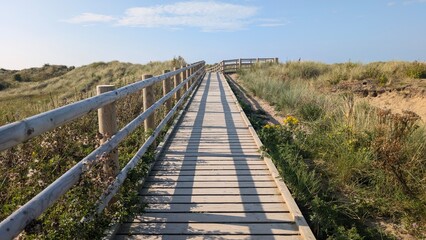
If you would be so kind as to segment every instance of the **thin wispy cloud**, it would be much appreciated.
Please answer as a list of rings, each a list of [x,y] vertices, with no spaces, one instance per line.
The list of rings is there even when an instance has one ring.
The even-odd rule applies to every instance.
[[[90,23],[103,23],[110,22],[116,20],[114,17],[106,15],[91,13],[83,13],[79,15],[69,19],[65,20],[65,22],[72,23],[80,24],[81,23],[85,24]]]
[[[419,4],[426,3],[426,0],[403,0],[398,2],[396,1],[391,1],[387,3],[387,5],[388,7],[392,7],[397,5],[400,4],[404,5]]]
[[[251,26],[270,27],[276,27],[285,25],[285,23],[273,19],[268,21],[257,21],[255,18],[259,11],[258,7],[212,1],[204,2],[186,1],[188,2],[179,2],[172,4],[150,6],[148,7],[135,7],[127,9],[121,17],[115,18],[111,16],[87,13],[71,18],[66,22],[75,23],[83,23],[105,22],[112,22],[116,26],[122,26],[156,28],[179,29],[187,27],[197,28],[204,32],[219,31],[235,31],[245,29]]]

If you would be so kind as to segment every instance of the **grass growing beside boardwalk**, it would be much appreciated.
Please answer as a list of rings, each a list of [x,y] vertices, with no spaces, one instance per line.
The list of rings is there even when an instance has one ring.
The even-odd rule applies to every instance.
[[[0,152],[0,219],[2,220],[24,204],[86,156],[99,145],[97,118],[96,112],[92,112],[81,118],[5,151]],[[143,158],[138,166],[131,172],[111,205],[98,217],[92,221],[82,222],[81,218],[93,215],[97,201],[112,179],[105,175],[102,169],[103,164],[102,159],[92,166],[89,171],[85,172],[77,184],[36,220],[29,224],[24,232],[20,235],[20,239],[101,239],[104,230],[112,220],[122,219],[139,212],[143,206],[139,202],[138,188],[139,180],[147,173],[147,165],[153,158],[153,152],[149,151]],[[19,83],[12,87],[1,92],[0,103],[1,110],[0,125],[13,121],[75,101],[94,94],[96,84],[114,84],[118,87],[141,79],[142,74],[162,74],[162,71],[181,64],[178,59],[174,61],[152,63],[145,65],[136,65],[116,62],[106,63],[97,63],[74,69],[61,76],[35,83],[29,82]],[[116,102],[119,129],[128,123],[143,111],[142,94],[134,94]],[[145,133],[143,127],[139,127],[136,131],[125,139],[118,147],[120,167],[122,168],[128,162],[145,140]],[[155,96],[158,100],[162,94],[160,85],[155,86]],[[162,111],[157,111],[157,123],[163,118]],[[68,91],[74,87],[76,91]]]
[[[426,238],[426,130],[419,121],[418,116],[410,112],[396,114],[370,107],[367,103],[355,101],[352,93],[327,94],[317,89],[335,84],[335,80],[364,80],[367,73],[369,79],[380,83],[385,77],[394,84],[404,81],[409,81],[413,77],[423,76],[423,73],[411,75],[410,69],[424,67],[419,63],[378,63],[366,65],[348,63],[344,64],[330,65],[318,63],[302,62],[265,66],[240,73],[239,82],[253,94],[266,100],[288,116],[281,125],[266,125],[258,129],[261,139],[265,145],[266,152],[270,154],[302,209],[314,232],[319,239],[388,239],[405,237],[407,233],[416,238]],[[389,227],[392,231],[385,233],[384,229]],[[396,75],[387,75],[392,71]]]

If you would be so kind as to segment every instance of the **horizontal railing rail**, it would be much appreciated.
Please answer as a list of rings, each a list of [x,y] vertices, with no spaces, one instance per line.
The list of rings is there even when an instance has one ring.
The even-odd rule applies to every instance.
[[[205,70],[208,72],[213,72],[232,73],[236,72],[239,70],[245,68],[250,68],[252,65],[262,63],[278,63],[279,59],[277,58],[247,58],[241,59],[233,59],[223,60],[220,62]]]
[[[198,62],[177,70],[158,76],[157,76],[122,87],[116,90],[112,91],[86,99],[74,103],[46,112],[30,117],[21,121],[16,122],[0,127],[0,151],[7,149],[32,138],[62,125],[83,116],[88,113],[96,110],[101,107],[120,99],[126,96],[141,90],[156,83],[164,80],[199,65],[204,64],[204,62]]]
[[[116,148],[122,140],[149,118],[153,116],[154,112],[175,95],[177,102],[173,108],[169,111],[152,133],[128,163],[118,174],[114,174],[115,179],[100,198],[96,212],[100,213],[108,204],[126,178],[129,171],[134,168],[143,155],[182,104],[184,100],[200,81],[205,73],[205,62],[201,61],[164,74],[159,76],[151,77],[141,81],[71,104],[13,123],[0,127],[0,151],[9,148],[29,139],[62,125],[95,110],[108,105],[124,97],[137,92],[161,81],[170,81],[174,76],[175,87],[154,103],[146,108],[143,112],[96,149],[89,154],[38,194],[0,223],[0,239],[11,239],[17,236],[30,222],[38,217],[79,181],[83,173],[89,170],[91,165]],[[181,89],[187,86],[184,94],[180,96]]]

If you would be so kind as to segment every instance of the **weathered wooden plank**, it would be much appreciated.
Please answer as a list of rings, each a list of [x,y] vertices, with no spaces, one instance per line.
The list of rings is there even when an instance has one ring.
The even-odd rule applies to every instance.
[[[228,188],[225,189],[221,188],[196,188],[192,189],[186,188],[166,189],[160,188],[142,188],[139,194],[146,195],[171,195],[175,196],[182,195],[212,195],[216,196],[221,195],[278,195],[281,193],[275,188]]]
[[[234,234],[249,234],[253,235],[260,234],[280,234],[297,235],[299,234],[297,225],[293,223],[241,223],[237,224],[207,223],[150,223],[148,222],[143,224],[133,223],[124,223],[118,231],[119,234],[131,233],[132,234],[212,234],[216,235],[227,234],[225,235]]]
[[[244,128],[245,124],[245,122],[241,120],[232,120],[219,119],[212,121],[213,120],[194,121],[183,121],[181,125],[179,126],[188,127],[193,126],[197,126],[197,128],[203,128],[206,126],[208,127],[206,128],[222,127],[232,125],[238,126],[242,129]]]
[[[201,127],[203,128],[195,128],[191,129],[183,128],[184,129],[179,128],[176,132],[177,133],[210,133],[223,134],[221,133],[230,134],[243,133],[248,134],[250,133],[248,129],[246,128],[242,128],[234,129],[236,128],[229,129],[217,128],[213,128],[211,127],[207,128]]]
[[[169,144],[173,144],[177,142],[186,143],[190,143],[190,144],[194,143],[198,144],[207,143],[214,143],[219,144],[217,143],[230,144],[236,144],[253,143],[253,139],[248,136],[243,137],[241,136],[235,137],[237,136],[203,136],[203,138],[194,138],[194,135],[192,138],[188,135],[189,136],[173,136],[173,140]]]
[[[201,139],[201,134],[193,135],[192,135],[188,133],[186,134],[173,134],[173,141],[179,140],[188,141],[204,142],[209,141],[224,141],[232,143],[232,142],[249,141],[253,142],[253,139],[251,135],[232,135],[228,134],[224,135],[214,134],[203,134]],[[199,137],[195,139],[194,140],[195,137]]]
[[[232,153],[230,154],[253,153],[258,153],[260,149],[256,148],[245,148],[240,147],[228,148],[224,146],[222,149],[218,148],[207,148],[209,147],[201,148],[197,148],[197,146],[193,146],[192,148],[188,146],[189,147],[170,148],[166,148],[168,149],[164,152],[165,154],[172,153],[212,153],[223,154],[227,154]]]
[[[149,176],[147,179],[148,182],[159,181],[183,181],[187,182],[204,181],[241,181],[239,182],[248,181],[250,182],[255,181],[268,181],[272,179],[271,175],[266,176],[262,175],[261,176],[255,175],[253,176]]]
[[[194,234],[188,235],[179,234],[175,235],[166,234],[156,235],[130,235],[126,233],[122,235],[117,235],[113,238],[116,240],[138,240],[142,239],[151,240],[158,240],[162,239],[173,240],[185,240],[189,239],[194,240],[202,240],[206,239],[213,240],[233,240],[237,239],[244,240],[299,240],[303,239],[300,236],[296,235],[275,234],[271,235],[250,235],[252,234],[244,235],[215,235],[217,234],[211,235],[204,234],[198,235]]]
[[[275,183],[272,179],[269,181],[260,181],[252,182],[254,181],[249,182],[249,181],[244,182],[230,181],[226,181],[204,182],[180,182],[174,181],[150,182],[146,182],[145,187],[160,188],[210,188],[214,187],[227,188],[235,188],[233,187],[245,188],[269,187],[275,188],[276,187]]]
[[[190,152],[170,151],[166,151],[163,153],[165,153],[167,157],[215,157],[219,158],[222,157],[238,158],[236,157],[243,158],[260,158],[261,156],[260,154],[256,154],[256,151],[252,152],[248,152],[247,154],[241,153],[227,153],[207,152]]]
[[[165,203],[169,204],[176,203],[192,203],[196,204],[203,203],[259,203],[257,204],[264,203],[283,203],[283,198],[279,195],[261,195],[253,196],[249,195],[243,196],[236,195],[230,196],[202,196],[204,195],[199,196],[195,195],[191,196],[158,196],[160,195],[155,196],[149,195],[151,196],[141,196],[141,201],[145,203]]]
[[[185,127],[179,130],[185,131],[189,131],[193,130],[189,128],[192,123],[195,128],[194,130],[199,130],[197,131],[204,130],[215,130],[222,131],[233,130],[232,128],[228,129],[227,129],[223,127],[230,126],[234,126],[239,127],[235,130],[248,130],[243,127],[246,127],[245,122],[237,120],[229,120],[229,121],[221,119],[220,119],[212,121],[212,120],[205,121],[207,120],[201,121],[193,121],[183,122],[181,126]],[[222,118],[225,116],[221,116]]]
[[[227,167],[232,167],[234,166],[238,168],[239,166],[243,167],[247,166],[248,168],[253,167],[259,166],[264,166],[264,162],[263,161],[259,159],[251,161],[241,160],[217,160],[219,161],[211,160],[193,160],[172,159],[168,160],[163,160],[156,163],[158,164],[165,167],[177,167],[181,166],[196,167],[196,166],[203,167],[222,167],[220,166]]]
[[[200,115],[200,114],[207,115],[227,115],[230,120],[232,116],[233,117],[237,117],[240,112],[240,110],[236,107],[231,107],[225,110],[224,110],[223,106],[210,106],[210,104],[207,106],[208,110],[203,109],[203,108],[205,104],[200,104],[200,108],[196,108],[190,109],[185,113],[188,118],[193,118]],[[206,119],[204,120],[213,121],[218,119]],[[236,118],[239,120],[241,119]]]
[[[238,176],[261,175],[270,175],[268,170],[224,170],[208,169],[206,170],[200,170],[196,171],[192,170],[178,170],[162,171],[154,170],[150,172],[150,175],[154,176],[229,176],[234,175]]]
[[[180,171],[178,170],[186,171],[190,170],[194,171],[207,170],[220,170],[218,171],[227,170],[268,170],[268,167],[264,164],[259,164],[253,165],[243,164],[237,165],[233,162],[229,164],[223,165],[225,164],[218,164],[214,165],[210,164],[198,165],[192,164],[194,165],[188,165],[183,163],[177,164],[166,164],[163,162],[158,162],[153,168],[152,170],[157,171]]]
[[[168,156],[164,156],[163,160],[170,161],[197,161],[201,163],[205,162],[206,164],[210,161],[243,161],[250,162],[252,161],[263,162],[263,161],[260,157],[256,156],[252,157],[238,156],[191,156],[177,155],[173,156],[167,155]]]
[[[207,149],[219,151],[222,150],[246,150],[253,149],[258,150],[257,146],[251,143],[244,144],[240,144],[238,143],[233,145],[229,145],[223,144],[222,145],[218,144],[198,144],[194,143],[196,144],[176,144],[172,145],[167,148],[169,150],[198,150],[203,151]]]
[[[205,149],[204,151],[200,150],[198,151],[194,149],[195,150],[189,150],[187,151],[183,149],[172,149],[174,150],[167,151],[164,156],[168,158],[173,157],[184,157],[188,158],[193,157],[203,158],[208,157],[226,158],[230,158],[234,159],[234,157],[247,158],[259,158],[260,160],[260,154],[259,156],[258,150],[254,150],[250,149],[241,151],[242,150],[229,150],[220,152],[212,150]]]
[[[132,222],[134,223],[139,222],[143,223],[148,222],[167,222],[182,223],[189,222],[216,223],[220,222],[233,223],[241,223],[272,222],[277,223],[281,222],[290,223],[294,222],[291,216],[288,212],[274,213],[267,212],[253,213],[234,213],[229,213],[148,213],[141,215],[135,217]]]

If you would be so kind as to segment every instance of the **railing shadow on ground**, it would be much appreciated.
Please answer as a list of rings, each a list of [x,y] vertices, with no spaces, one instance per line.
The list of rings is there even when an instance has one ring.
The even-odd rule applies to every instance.
[[[238,186],[233,188],[238,188],[238,193],[241,198],[240,204],[244,207],[239,214],[240,216],[233,216],[218,209],[212,212],[192,213],[184,217],[189,218],[187,223],[182,223],[176,215],[191,212],[191,208],[196,208],[197,204],[188,204],[193,203],[192,197],[196,196],[193,186],[196,168],[184,171],[180,170],[178,175],[177,182],[174,186],[181,191],[181,194],[171,195],[170,191],[160,191],[155,194],[156,196],[149,195],[150,202],[157,204],[167,204],[167,209],[174,214],[167,217],[159,215],[148,224],[141,228],[137,227],[133,227],[132,231],[138,232],[153,233],[158,232],[160,228],[162,233],[166,234],[176,231],[177,226],[183,234],[199,234],[216,235],[214,239],[220,239],[220,235],[225,233],[220,230],[209,230],[201,233],[200,229],[192,228],[188,223],[191,222],[198,222],[202,219],[201,223],[214,224],[224,224],[247,227],[251,233],[256,234],[262,233],[265,240],[272,237],[272,229],[275,228],[293,230],[291,226],[286,227],[284,224],[292,223],[292,221],[285,221],[278,219],[269,219],[266,215],[262,214],[263,210],[260,202],[267,203],[269,201],[260,201],[257,192],[253,192],[252,188],[243,183],[254,183],[250,169],[245,161],[242,161],[234,162],[234,166],[237,164],[245,169],[248,169],[246,174],[238,174],[238,169],[233,170],[237,178],[235,181]],[[239,141],[237,128],[234,123],[234,119],[221,83],[218,75],[217,82],[221,90],[219,96],[225,117],[227,136],[237,136],[232,145],[228,144],[230,153],[215,153],[199,151],[199,143],[192,147],[188,141],[187,147],[182,151],[167,152],[183,157],[181,167],[185,165],[185,159],[191,158],[191,166],[194,166],[193,160],[207,156],[220,158],[225,157],[234,159],[233,156],[239,156],[238,159],[256,158],[260,158],[260,154],[245,154],[243,150],[243,143]],[[247,215],[253,215],[265,221],[265,226],[260,228],[254,221],[247,221]],[[207,111],[199,111],[196,116],[196,122],[193,127],[202,126],[204,115]],[[195,131],[195,136],[192,132],[189,139],[195,140],[200,138],[200,132]],[[237,232],[233,234],[241,234],[246,235],[248,232]],[[185,153],[196,151],[196,154],[191,155]],[[173,229],[169,229],[168,223],[173,224]],[[157,174],[158,175],[170,175],[167,173]],[[181,189],[187,189],[183,193]],[[227,204],[227,202],[223,202],[220,204]],[[285,214],[289,212],[283,212],[280,214]],[[252,211],[255,205],[255,212]],[[144,221],[143,216],[140,221]],[[208,196],[214,196],[213,193]],[[158,224],[150,224],[154,222]],[[179,222],[178,226],[175,222]],[[185,239],[182,235],[181,239]]]

